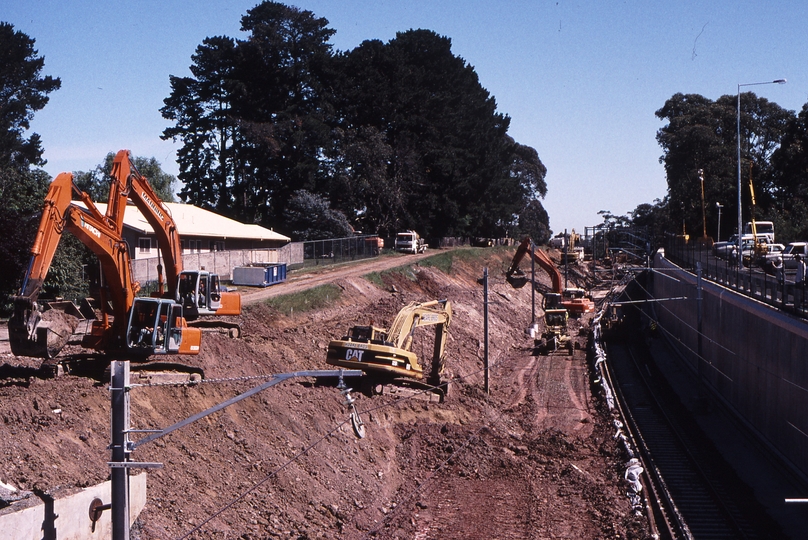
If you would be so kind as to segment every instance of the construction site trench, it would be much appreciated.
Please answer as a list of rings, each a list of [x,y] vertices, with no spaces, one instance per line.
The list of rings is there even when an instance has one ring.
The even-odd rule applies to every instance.
[[[206,332],[201,354],[179,360],[204,373],[205,381],[196,385],[150,384],[133,372],[130,396],[132,429],[162,429],[261,384],[270,374],[333,368],[325,363],[327,345],[355,324],[387,327],[406,303],[448,298],[454,311],[447,345],[445,378],[452,383],[443,403],[414,392],[351,393],[365,428],[365,438],[356,437],[344,397],[333,383],[306,378],[287,381],[136,449],[133,460],[163,464],[163,468],[147,470],[147,504],[132,526],[132,539],[382,538],[387,539],[503,538],[638,539],[649,537],[645,519],[631,510],[624,477],[628,458],[614,437],[612,418],[591,380],[590,314],[569,320],[574,354],[537,355],[526,331],[534,318],[530,285],[515,289],[504,278],[515,248],[458,249],[407,256],[389,256],[297,277],[267,289],[241,289],[245,306],[241,319],[243,338]],[[58,495],[103,482],[109,478],[110,400],[109,382],[71,373],[47,379],[36,375],[40,360],[16,357],[3,348],[0,352],[0,481],[17,493]],[[324,304],[311,310],[278,309],[264,302],[270,297],[294,293],[329,283]],[[481,277],[488,268],[490,393],[484,392],[484,298]],[[590,289],[600,287],[584,263],[570,271],[571,284]],[[422,358],[430,358],[434,337],[428,327],[415,335],[413,350]],[[537,272],[535,319],[541,323],[541,291],[550,291],[550,278]]]

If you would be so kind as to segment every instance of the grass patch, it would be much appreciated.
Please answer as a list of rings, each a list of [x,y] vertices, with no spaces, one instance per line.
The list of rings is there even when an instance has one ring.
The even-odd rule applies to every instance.
[[[379,288],[385,289],[384,276],[395,273],[402,275],[411,281],[416,281],[417,277],[412,268],[412,264],[417,264],[423,267],[433,267],[450,276],[455,261],[486,261],[496,254],[514,249],[508,246],[496,246],[487,248],[483,247],[463,247],[441,252],[426,258],[416,263],[409,263],[380,272],[373,272],[363,275],[362,277]]]
[[[290,316],[296,313],[304,313],[313,310],[318,310],[326,308],[332,305],[341,297],[342,289],[336,285],[330,284],[325,284],[296,293],[278,296],[266,300],[265,304],[282,313]]]
[[[363,275],[362,277],[377,287],[381,289],[385,289],[385,284],[382,278],[382,273],[378,272],[374,272],[367,274]]]
[[[469,247],[443,252],[427,258],[419,262],[420,266],[429,267],[433,267],[448,275],[451,274],[453,263],[456,261],[470,261],[483,259],[487,259],[495,248],[483,248]]]
[[[383,272],[373,272],[363,275],[362,277],[379,288],[384,290],[387,286],[384,281],[383,276],[398,274],[413,282],[417,279],[416,275],[411,266],[408,264],[382,271]]]

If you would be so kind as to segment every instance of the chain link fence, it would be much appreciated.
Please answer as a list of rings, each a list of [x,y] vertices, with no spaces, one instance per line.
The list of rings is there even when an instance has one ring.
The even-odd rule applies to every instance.
[[[338,263],[377,257],[381,252],[384,243],[378,236],[362,235],[353,237],[307,241],[303,242],[303,267]]]
[[[669,235],[665,240],[665,258],[685,269],[694,273],[701,269],[702,278],[709,280],[752,298],[804,318],[806,317],[806,291],[805,282],[795,283],[795,271],[784,271],[774,275],[768,273],[766,269],[756,265],[744,263],[743,267],[739,266],[737,261],[716,256],[710,247],[692,241],[687,241],[680,236]]]

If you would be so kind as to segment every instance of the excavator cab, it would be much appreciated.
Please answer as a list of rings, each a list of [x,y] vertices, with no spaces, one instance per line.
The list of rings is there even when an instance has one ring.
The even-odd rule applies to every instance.
[[[342,338],[346,341],[371,343],[375,344],[392,346],[394,345],[387,340],[387,334],[385,330],[374,326],[355,326],[351,328],[350,327],[348,336]]]
[[[542,308],[546,311],[560,309],[564,309],[561,304],[562,304],[562,295],[557,293],[548,293],[543,294],[543,303]]]
[[[195,354],[199,352],[199,345],[201,341],[201,330],[185,326],[182,314],[182,306],[169,299],[149,298],[136,298],[131,309],[127,331],[127,349],[149,355],[154,354]],[[184,333],[186,338],[187,343],[184,343]]]
[[[223,290],[219,275],[202,270],[189,270],[181,272],[179,280],[177,297],[181,301],[185,315],[190,320],[195,320],[201,315],[241,315],[241,299],[238,293]]]

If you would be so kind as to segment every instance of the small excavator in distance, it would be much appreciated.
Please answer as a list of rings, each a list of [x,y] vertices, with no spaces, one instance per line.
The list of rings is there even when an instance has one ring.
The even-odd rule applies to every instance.
[[[593,301],[586,297],[585,290],[578,288],[563,288],[562,283],[562,277],[557,267],[546,253],[540,249],[532,250],[533,259],[551,278],[553,293],[560,296],[558,305],[574,316],[594,311],[595,306]],[[524,274],[519,268],[519,264],[526,254],[531,251],[530,246],[532,242],[530,238],[525,238],[518,247],[511,264],[506,273],[506,278],[512,285],[520,280],[524,285]]]
[[[574,343],[569,335],[567,326],[570,312],[577,315],[594,311],[594,303],[586,297],[583,289],[575,288],[563,289],[561,275],[554,263],[542,249],[530,250],[531,242],[530,238],[525,238],[519,246],[510,266],[506,273],[506,278],[511,285],[515,287],[523,286],[526,282],[524,273],[519,270],[519,264],[528,251],[532,251],[533,260],[544,270],[548,273],[551,279],[553,292],[544,293],[543,304],[545,329],[541,337],[534,340],[536,350],[543,354],[552,354],[564,349],[570,356],[574,354]]]
[[[111,172],[112,180],[109,205],[114,205],[113,214],[121,225],[128,200],[132,200],[154,231],[166,270],[166,287],[163,283],[162,265],[158,265],[158,287],[157,296],[172,299],[182,304],[184,316],[192,327],[224,329],[231,337],[239,337],[242,329],[238,323],[217,318],[221,316],[237,316],[241,314],[241,297],[238,292],[225,290],[217,274],[202,270],[191,270],[183,269],[180,234],[168,208],[161,201],[146,178],[142,176],[132,162],[129,150],[120,150],[114,158]],[[216,316],[209,318],[202,316]]]
[[[370,377],[383,382],[402,383],[429,389],[438,388],[439,393],[444,394],[441,378],[445,365],[445,347],[452,316],[451,304],[449,300],[434,300],[422,303],[413,302],[401,309],[388,331],[372,325],[351,327],[346,336],[338,340],[333,340],[329,343],[326,360],[327,364],[353,369],[361,369]],[[423,326],[435,326],[435,337],[433,354],[430,372],[426,379],[426,384],[417,384],[425,378],[424,367],[411,350],[415,330]]]
[[[90,332],[84,335],[81,345],[118,358],[138,359],[155,354],[199,354],[202,330],[187,327],[180,305],[170,299],[135,297],[140,288],[139,283],[133,280],[130,257],[125,243],[120,234],[122,226],[110,204],[105,215],[101,213],[89,196],[76,187],[71,173],[61,173],[50,185],[36,237],[31,250],[31,259],[19,295],[13,297],[14,311],[8,323],[10,345],[14,355],[47,358],[54,358],[66,344],[75,326],[64,321],[67,316],[56,310],[42,311],[38,303],[38,298],[63,231],[68,230],[96,254],[100,262],[105,285],[101,291],[100,306],[101,316],[93,322]],[[86,208],[74,203],[71,196],[76,192]]]
[[[548,293],[544,295],[543,304],[543,309],[545,313],[545,330],[540,339],[534,341],[536,348],[540,353],[547,354],[551,354],[563,349],[571,356],[574,354],[574,344],[568,333],[567,327],[569,317],[568,310],[560,306],[561,296],[556,293]]]

